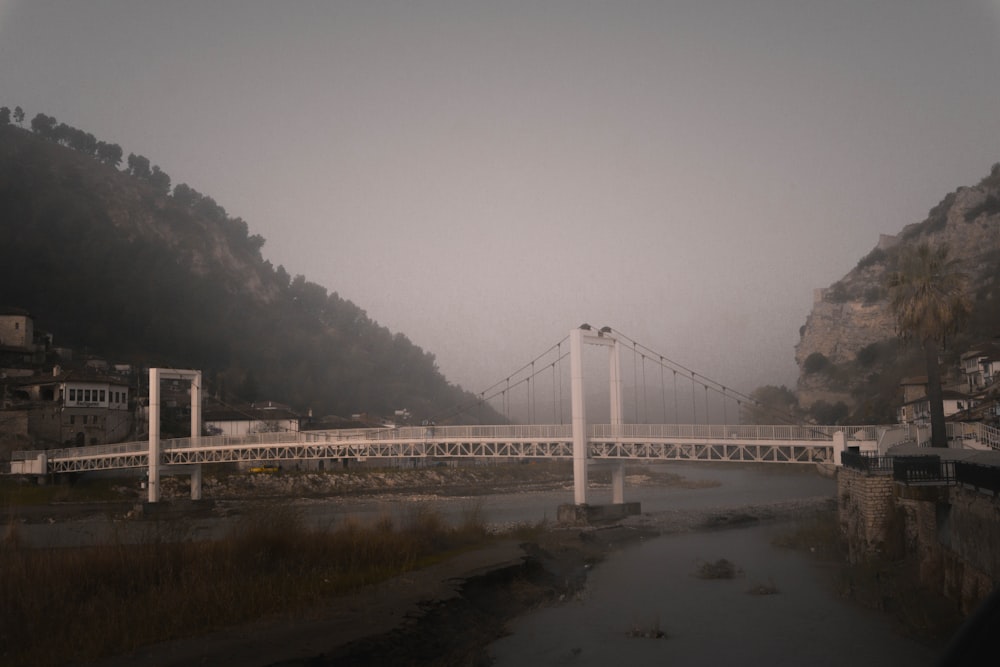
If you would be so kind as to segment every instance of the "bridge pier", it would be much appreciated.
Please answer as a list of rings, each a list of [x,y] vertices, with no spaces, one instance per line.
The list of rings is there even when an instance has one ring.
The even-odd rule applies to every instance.
[[[587,324],[570,331],[571,390],[572,408],[574,479],[574,501],[577,506],[587,506],[588,474],[588,453],[589,447],[583,383],[583,372],[582,351],[584,343],[608,346],[609,357],[609,382],[610,422],[618,437],[623,423],[623,410],[620,344],[607,327],[596,332]],[[625,467],[624,462],[612,464],[612,503],[617,506],[624,505]]]
[[[190,494],[191,500],[201,500],[202,496],[202,464],[195,464],[192,470],[190,484],[191,489]]]
[[[615,463],[612,472],[612,504],[617,505],[624,505],[625,466],[624,463]]]

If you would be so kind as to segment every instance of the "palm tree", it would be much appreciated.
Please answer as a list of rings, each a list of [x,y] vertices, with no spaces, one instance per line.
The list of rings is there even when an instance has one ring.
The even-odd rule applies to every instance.
[[[931,426],[931,444],[935,447],[947,447],[941,380],[938,352],[948,337],[958,330],[971,311],[967,290],[967,276],[961,269],[958,259],[949,258],[949,248],[945,243],[934,248],[925,242],[915,246],[901,248],[896,269],[888,277],[889,304],[896,320],[898,334],[904,340],[912,340],[918,343],[924,352],[928,377],[927,394],[930,404]]]

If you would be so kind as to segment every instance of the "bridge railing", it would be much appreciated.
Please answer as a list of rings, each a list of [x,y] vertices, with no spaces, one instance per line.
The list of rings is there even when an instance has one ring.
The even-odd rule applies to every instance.
[[[378,429],[362,429],[345,433],[340,431],[324,431],[306,432],[319,441],[349,439],[388,441],[407,441],[435,439],[567,439],[572,437],[572,426],[567,424],[553,425],[516,425],[418,426]]]
[[[1000,429],[978,422],[967,423],[961,422],[950,422],[946,424],[946,429],[949,440],[953,442],[957,441],[962,442],[973,440],[992,449],[1000,449]],[[921,441],[921,446],[927,443]],[[927,439],[929,442],[929,429]]]
[[[78,458],[124,454],[148,450],[148,440],[99,445],[93,445],[77,447],[41,450],[16,451],[12,453],[11,460],[32,460],[44,453],[50,460],[56,459]]]
[[[595,424],[590,426],[590,436],[599,439],[628,438],[644,438],[665,439],[672,438],[726,440],[832,441],[833,434],[838,431],[844,431],[846,436],[855,440],[876,439],[876,426],[836,427],[822,426],[771,425],[671,424],[623,424],[619,425]]]
[[[289,431],[282,432],[267,432],[235,436],[203,436],[196,441],[191,438],[178,438],[161,441],[161,447],[165,449],[189,449],[196,445],[200,448],[213,449],[220,449],[250,445],[291,444],[301,441],[299,432]],[[149,441],[144,441],[147,445]]]

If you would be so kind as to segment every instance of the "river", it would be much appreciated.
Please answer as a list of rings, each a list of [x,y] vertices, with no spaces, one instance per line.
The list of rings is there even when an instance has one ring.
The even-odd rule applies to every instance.
[[[592,569],[580,597],[524,616],[511,625],[512,634],[488,647],[497,667],[530,665],[841,665],[918,666],[932,663],[940,647],[927,647],[895,633],[889,617],[866,611],[834,595],[826,573],[803,553],[773,547],[772,532],[788,528],[777,522],[749,527],[670,534],[621,548]],[[651,471],[682,475],[687,484],[626,486],[626,501],[640,501],[644,513],[660,514],[723,511],[733,512],[744,506],[835,497],[836,484],[807,466],[673,463],[649,466]],[[454,498],[430,494],[295,501],[308,522],[332,527],[348,519],[364,521],[387,515],[403,520],[412,512],[432,511],[455,523],[474,513],[493,524],[552,522],[559,504],[574,501],[571,480],[562,489]],[[22,524],[20,537],[33,546],[60,546],[149,539],[151,531],[177,530],[176,539],[217,535],[233,525],[234,518],[206,517],[183,522],[122,521],[95,515],[87,520]],[[707,580],[695,576],[702,564],[725,558],[741,570],[736,578]],[[610,502],[609,488],[590,488],[590,503]],[[773,594],[754,595],[747,592],[758,585],[773,589]],[[663,638],[634,637],[660,630]]]
[[[565,604],[533,612],[513,623],[510,635],[489,647],[496,667],[531,665],[788,665],[915,666],[932,664],[941,646],[925,646],[896,632],[889,617],[862,609],[832,593],[828,572],[804,554],[771,545],[774,532],[789,529],[788,525],[768,524],[749,527],[668,535],[631,546],[612,554],[589,574],[583,595]],[[673,464],[660,467],[663,471],[679,473],[690,480],[717,481],[720,485],[706,488],[647,488],[631,490],[626,499],[642,501],[644,512],[706,510],[835,495],[835,483],[800,467]],[[733,579],[704,579],[697,576],[702,566],[723,559],[734,563],[739,572]],[[772,594],[750,594],[751,589]]]

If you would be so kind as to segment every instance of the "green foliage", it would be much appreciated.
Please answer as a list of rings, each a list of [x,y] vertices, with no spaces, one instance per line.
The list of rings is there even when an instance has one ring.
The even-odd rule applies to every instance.
[[[25,117],[25,113],[20,106],[16,106],[13,112],[13,119],[19,126],[23,125]]]
[[[991,216],[1000,214],[1000,197],[996,194],[990,194],[978,205],[973,207],[966,211],[965,218],[967,222],[971,222],[983,215]]]
[[[927,340],[942,341],[957,331],[970,314],[971,306],[967,292],[968,278],[957,259],[950,257],[947,244],[933,247],[926,243],[903,248],[900,254],[897,269],[888,276],[887,283],[891,308],[896,318],[900,335],[907,339],[911,337],[921,342]]]
[[[905,231],[902,237],[903,240],[912,241],[921,235],[943,230],[947,223],[947,214],[957,198],[957,191],[948,194],[934,207],[929,211],[927,219],[921,223]]]
[[[741,418],[745,423],[756,424],[766,424],[783,423],[787,421],[795,421],[798,410],[798,398],[792,390],[785,386],[766,385],[757,388],[751,392],[750,397],[754,402],[743,406]]]
[[[950,257],[947,244],[933,247],[926,243],[904,248],[900,254],[897,268],[888,278],[890,306],[896,319],[898,332],[904,340],[915,340],[925,352],[933,445],[937,447],[947,447],[938,351],[948,337],[957,332],[968,318],[971,308],[967,287],[968,279],[957,260]]]
[[[844,424],[849,414],[849,408],[844,402],[839,401],[833,405],[823,400],[819,400],[810,407],[808,412],[810,416],[817,424],[832,425]]]
[[[886,260],[887,254],[883,249],[876,247],[858,262],[857,267],[859,269],[863,269]]]
[[[54,138],[54,132],[56,125],[56,119],[45,115],[39,112],[31,121],[31,130],[42,137],[49,138]]]
[[[814,352],[807,357],[803,363],[803,371],[807,374],[813,374],[827,370],[830,366],[830,361],[826,356],[819,352]]]
[[[127,160],[128,172],[132,175],[147,181],[151,174],[150,163],[149,159],[143,156],[130,153]]]
[[[0,125],[6,125],[10,124],[11,120],[11,112],[9,108],[5,106],[0,107]]]
[[[886,350],[887,344],[878,342],[867,345],[856,353],[856,359],[859,365],[863,367],[870,367],[879,361],[883,356]]]
[[[989,175],[983,178],[978,185],[978,187],[986,189],[1000,189],[1000,162],[993,164]]]
[[[850,297],[846,285],[842,282],[839,281],[833,285],[824,293],[823,298],[826,301],[832,303],[845,303]]]
[[[878,302],[884,297],[885,293],[884,289],[878,285],[871,285],[873,286],[866,287],[863,292],[863,300],[866,305],[871,305]]]

